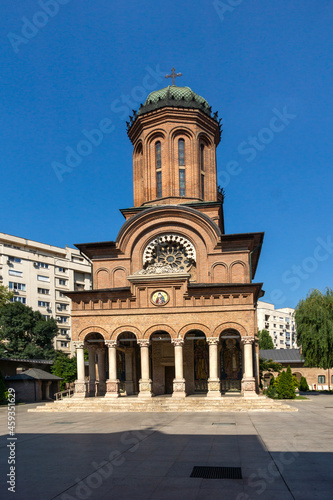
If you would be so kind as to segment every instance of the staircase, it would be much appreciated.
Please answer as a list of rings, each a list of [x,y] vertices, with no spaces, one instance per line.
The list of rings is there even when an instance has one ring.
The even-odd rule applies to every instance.
[[[158,396],[147,399],[139,398],[136,396],[114,398],[112,400],[99,397],[80,399],[73,398],[56,401],[28,410],[30,412],[236,412],[259,411],[298,411],[298,409],[276,400],[273,400],[264,396],[259,396],[252,398],[245,398],[241,396],[228,396],[214,399],[203,396],[190,396],[183,399],[178,399],[165,396]]]

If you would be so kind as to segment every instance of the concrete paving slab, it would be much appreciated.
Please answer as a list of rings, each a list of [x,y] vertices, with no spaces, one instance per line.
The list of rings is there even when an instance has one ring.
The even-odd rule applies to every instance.
[[[241,414],[229,413],[103,413],[27,413],[28,405],[17,407],[16,424],[17,433],[16,460],[16,495],[8,491],[7,474],[9,470],[8,451],[7,412],[0,408],[0,499],[33,500],[100,500],[113,498],[131,500],[191,499],[270,500],[308,500],[333,498],[333,440],[332,435],[333,411],[326,410],[326,406],[333,406],[333,395],[319,395],[311,398],[305,405],[300,402],[291,402],[299,411],[286,414],[280,413],[245,412]],[[220,480],[189,478],[194,465],[242,467],[243,480]],[[211,425],[216,422],[225,423],[232,422],[237,425]]]

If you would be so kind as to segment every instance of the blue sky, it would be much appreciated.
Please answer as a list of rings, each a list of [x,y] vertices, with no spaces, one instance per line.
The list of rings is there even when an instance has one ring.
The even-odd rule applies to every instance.
[[[1,111],[0,164],[1,168],[0,231],[60,246],[82,242],[114,240],[124,219],[118,209],[132,206],[132,147],[126,133],[126,116],[144,100],[144,95],[169,83],[163,77],[173,66],[184,74],[176,84],[190,87],[205,98],[223,119],[223,135],[217,154],[219,183],[226,188],[225,221],[227,233],[266,231],[261,259],[255,281],[264,281],[265,299],[281,307],[294,306],[312,288],[322,289],[332,285],[333,252],[332,205],[332,86],[333,6],[331,0],[267,1],[228,0],[217,2],[204,0],[132,1],[21,0],[2,4],[1,29]],[[102,131],[88,151],[81,142],[91,130],[102,126]],[[68,158],[73,168],[68,167],[65,156],[80,145],[82,155]],[[67,170],[59,174],[59,163]]]

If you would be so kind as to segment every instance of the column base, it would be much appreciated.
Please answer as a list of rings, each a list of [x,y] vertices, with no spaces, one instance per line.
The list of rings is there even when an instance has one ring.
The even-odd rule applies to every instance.
[[[186,397],[185,386],[185,379],[174,379],[173,382],[173,390],[172,397],[179,398],[184,398]]]
[[[77,399],[81,399],[86,397],[87,395],[87,389],[86,382],[81,380],[76,380],[74,383],[75,387],[75,391],[73,395],[73,398]]]
[[[140,379],[139,382],[139,392],[138,397],[143,398],[149,398],[153,396],[152,391],[152,380],[150,379],[146,380]]]
[[[220,385],[220,380],[218,379],[208,379],[208,390],[207,397],[218,398],[222,397],[221,396]]]
[[[115,398],[119,397],[119,388],[120,382],[117,378],[117,380],[110,380],[110,379],[106,381],[106,389],[105,398]]]
[[[259,396],[256,392],[256,387],[255,380],[252,376],[251,378],[243,378],[241,383],[242,391],[243,396],[247,398],[254,398]]]

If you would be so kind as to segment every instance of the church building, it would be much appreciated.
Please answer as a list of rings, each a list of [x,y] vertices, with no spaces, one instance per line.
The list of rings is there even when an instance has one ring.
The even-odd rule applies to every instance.
[[[120,210],[125,220],[115,240],[75,245],[93,263],[93,290],[74,291],[67,294],[72,299],[72,328],[77,357],[78,378],[75,384],[75,398],[92,397],[113,398],[131,396],[146,398],[167,394],[178,399],[192,395],[219,398],[231,393],[246,397],[256,397],[258,393],[258,356],[256,307],[258,299],[263,295],[262,284],[254,281],[264,233],[225,234],[223,210],[224,193],[217,185],[216,148],[221,140],[221,122],[206,100],[187,87],[176,86],[173,72],[173,85],[151,93],[127,124],[129,138],[133,146],[133,178],[134,198],[133,207]],[[84,349],[89,353],[89,379],[85,375]]]

